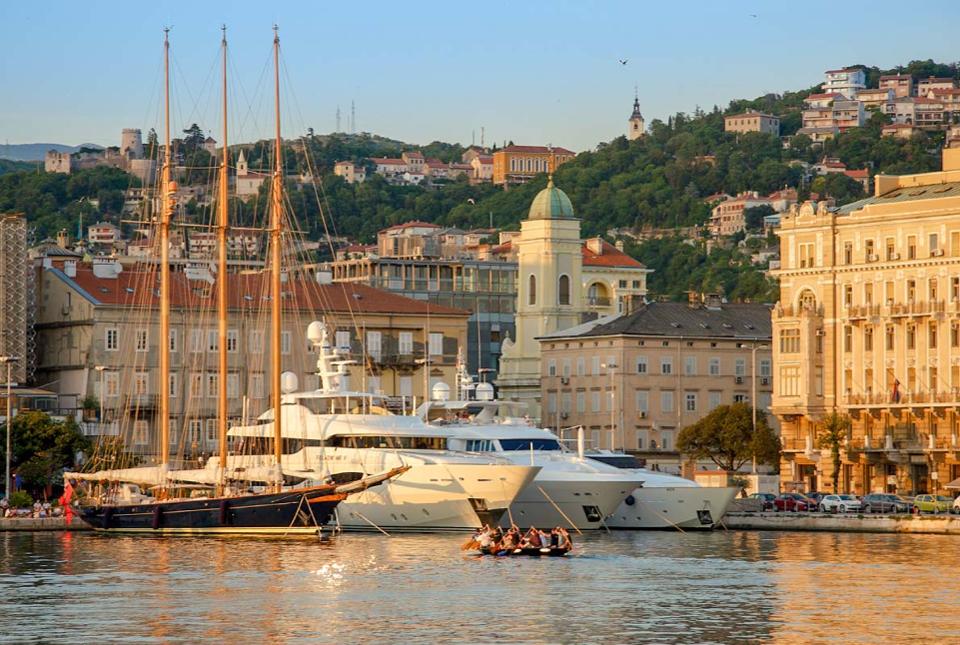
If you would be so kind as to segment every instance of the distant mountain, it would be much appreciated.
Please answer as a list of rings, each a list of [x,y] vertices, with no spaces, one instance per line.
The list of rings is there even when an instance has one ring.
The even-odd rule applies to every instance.
[[[82,148],[103,149],[103,146],[90,143],[86,143],[75,146],[53,143],[30,143],[28,144],[0,144],[0,159],[6,159],[16,161],[43,161],[46,151],[53,150],[72,153],[76,152]]]

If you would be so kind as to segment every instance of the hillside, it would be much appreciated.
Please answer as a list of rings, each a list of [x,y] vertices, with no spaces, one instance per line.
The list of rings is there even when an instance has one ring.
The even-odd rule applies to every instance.
[[[99,150],[102,146],[88,143],[75,146],[53,143],[30,143],[26,144],[0,144],[0,160],[21,161],[43,161],[47,151],[52,150],[73,153],[78,151],[82,148],[87,148]]]

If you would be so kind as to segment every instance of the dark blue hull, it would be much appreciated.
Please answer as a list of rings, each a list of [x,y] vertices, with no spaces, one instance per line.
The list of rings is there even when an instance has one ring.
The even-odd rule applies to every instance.
[[[316,533],[319,527],[329,522],[337,506],[347,495],[334,493],[332,487],[325,486],[310,489],[229,497],[172,500],[141,504],[89,506],[82,509],[81,518],[95,529],[100,531],[168,534],[279,534]]]

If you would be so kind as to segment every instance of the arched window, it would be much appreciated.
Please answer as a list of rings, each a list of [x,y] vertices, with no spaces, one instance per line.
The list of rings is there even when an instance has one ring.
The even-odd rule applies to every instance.
[[[528,305],[536,305],[536,278],[532,273],[529,277],[528,286],[529,291],[528,296]]]
[[[564,274],[559,277],[558,292],[558,305],[570,305],[570,277]]]
[[[814,293],[809,290],[804,290],[801,294],[799,300],[799,308],[802,309],[812,311],[816,311],[816,298]]]

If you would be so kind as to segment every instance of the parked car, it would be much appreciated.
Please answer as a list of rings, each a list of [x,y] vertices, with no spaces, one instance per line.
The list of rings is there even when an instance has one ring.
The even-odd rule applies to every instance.
[[[871,493],[862,498],[863,511],[866,513],[909,513],[912,509],[912,503],[896,494]]]
[[[960,513],[960,497],[959,495],[956,499],[955,497],[952,507],[952,513]]]
[[[836,495],[826,495],[819,501],[819,510],[822,512],[838,512],[842,513],[851,512],[860,512],[862,508],[861,502],[856,496],[847,494]]]
[[[929,512],[933,513],[948,512],[952,509],[953,502],[952,498],[944,496],[938,496],[930,494],[922,494],[915,497],[913,501],[913,510],[919,513]]]
[[[806,497],[812,500],[818,505],[821,500],[826,494],[822,492],[812,492],[810,493],[806,493]]]
[[[773,510],[775,506],[774,502],[777,497],[774,493],[754,493],[746,497],[747,500],[752,500],[759,506],[762,511]]]
[[[783,493],[774,500],[774,507],[776,511],[789,511],[793,512],[802,511],[809,511],[816,507],[813,501],[798,493]]]

